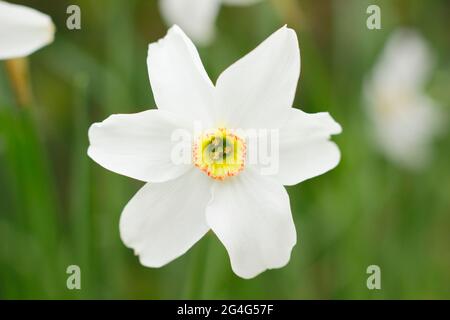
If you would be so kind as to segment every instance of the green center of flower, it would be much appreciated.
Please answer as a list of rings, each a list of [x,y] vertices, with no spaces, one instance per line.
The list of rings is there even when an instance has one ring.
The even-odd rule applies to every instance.
[[[193,155],[194,165],[204,172],[213,179],[223,180],[227,177],[234,176],[243,170],[246,151],[245,142],[238,136],[224,128],[220,128],[212,132],[207,132],[201,135],[194,144]]]

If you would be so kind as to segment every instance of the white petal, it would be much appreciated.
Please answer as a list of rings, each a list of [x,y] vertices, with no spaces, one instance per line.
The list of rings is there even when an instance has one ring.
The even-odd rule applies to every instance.
[[[132,248],[139,257],[142,264],[149,267],[160,267],[182,255],[193,245],[209,230],[205,218],[205,207],[210,199],[211,191],[211,179],[204,175],[198,170],[194,169],[175,180],[163,183],[147,184],[132,198],[123,211],[120,221],[120,234],[123,241],[128,247]]]
[[[220,6],[220,0],[159,0],[161,14],[169,27],[174,24],[179,25],[196,43],[205,45],[210,43],[215,33],[215,22]]]
[[[217,120],[229,127],[246,129],[251,128],[275,128],[285,121],[288,111],[292,105],[300,72],[300,55],[297,37],[295,31],[286,27],[282,27],[247,55],[232,65],[221,74],[216,85],[217,91],[215,105]]]
[[[242,6],[251,5],[262,1],[260,0],[221,0],[223,4],[227,5]]]
[[[206,122],[210,121],[210,110],[213,103],[213,99],[214,87],[205,70],[195,47],[189,39],[178,26],[172,26],[164,38],[156,42],[149,45],[147,62],[150,80],[155,100],[159,109],[173,112],[191,119]]]
[[[212,199],[206,210],[208,224],[225,246],[229,254],[233,271],[242,278],[252,278],[267,269],[280,268],[288,263],[291,251],[296,242],[296,232],[291,213],[288,194],[281,184],[268,178],[256,174],[248,168],[238,176],[213,185],[213,194]]]
[[[414,91],[423,86],[433,63],[433,58],[428,45],[422,37],[414,31],[406,29],[401,29],[393,33],[389,39],[381,56],[375,68],[372,81],[384,91],[394,93],[399,91],[409,90]]]
[[[54,33],[54,26],[50,17],[34,9],[19,5],[11,4],[0,0],[0,59],[8,59],[26,56],[30,54],[53,41]]]
[[[339,124],[335,122],[329,114],[324,112],[313,114],[309,114],[296,109],[291,109],[289,120],[286,124],[280,131],[279,168],[279,172],[276,177],[284,185],[293,185],[322,174],[334,168],[340,162],[340,152],[337,146],[333,142],[329,141],[330,135],[338,134],[342,131]]]
[[[176,142],[172,140],[172,134],[178,129],[189,130],[188,125],[172,114],[158,110],[149,110],[134,114],[121,114],[113,115],[102,122],[93,124],[89,130],[90,145],[87,154],[95,161],[107,169],[136,179],[148,182],[160,182],[175,178],[189,170],[190,164],[176,164],[172,158],[172,151]]]
[[[428,97],[418,92],[411,95],[408,100],[400,101],[395,107],[395,109],[387,113],[374,114],[375,110],[371,109],[372,120],[378,145],[388,158],[400,165],[413,170],[418,170],[423,168],[428,162],[431,156],[431,143],[434,137],[441,133],[444,126],[442,111],[438,105]]]

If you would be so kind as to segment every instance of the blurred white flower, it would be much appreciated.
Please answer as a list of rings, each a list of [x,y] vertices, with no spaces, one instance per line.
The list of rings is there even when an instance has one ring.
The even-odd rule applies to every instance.
[[[430,144],[434,136],[441,130],[440,109],[424,92],[424,86],[430,72],[433,61],[430,50],[423,38],[411,30],[398,30],[389,39],[381,56],[375,66],[371,76],[365,81],[364,91],[369,115],[373,124],[375,137],[381,149],[389,159],[398,164],[411,169],[417,169],[425,165],[430,155]]]
[[[262,0],[160,0],[159,3],[160,7],[160,11],[164,19],[169,26],[176,24],[180,26],[196,43],[206,45],[212,40],[215,32],[215,23],[221,4],[240,6],[253,4]]]
[[[178,26],[173,26],[163,39],[149,45],[147,61],[150,81],[158,109],[127,115],[114,115],[102,122],[93,124],[89,131],[90,146],[87,154],[102,166],[110,170],[148,183],[130,201],[123,211],[120,222],[120,232],[123,242],[135,251],[143,265],[151,267],[163,266],[183,254],[211,229],[220,239],[228,251],[234,272],[244,278],[251,278],[267,269],[283,267],[289,261],[291,251],[296,242],[296,233],[291,213],[288,194],[282,185],[293,185],[326,172],[336,166],[340,159],[339,148],[329,140],[330,135],[341,133],[341,128],[328,113],[308,114],[292,107],[300,71],[300,55],[296,33],[287,27],[281,28],[250,53],[232,65],[221,74],[215,86],[209,79],[194,45]],[[271,176],[261,175],[259,166],[246,163],[246,140],[233,132],[252,128],[279,128],[279,170]],[[174,164],[171,157],[173,148],[172,133],[181,127],[191,133],[194,124],[199,122],[206,128],[213,128],[198,135],[193,146],[192,163]]]
[[[29,55],[37,50],[53,41],[55,29],[50,17],[38,11],[28,7],[0,1],[0,59],[9,59],[23,57]]]

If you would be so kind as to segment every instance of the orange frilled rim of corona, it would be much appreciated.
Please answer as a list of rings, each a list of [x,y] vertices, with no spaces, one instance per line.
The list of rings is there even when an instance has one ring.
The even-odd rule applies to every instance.
[[[246,150],[246,142],[235,134],[224,128],[220,128],[214,131],[204,133],[197,138],[193,146],[193,161],[195,166],[212,178],[218,180],[224,180],[225,178],[238,175],[244,168],[245,164]]]

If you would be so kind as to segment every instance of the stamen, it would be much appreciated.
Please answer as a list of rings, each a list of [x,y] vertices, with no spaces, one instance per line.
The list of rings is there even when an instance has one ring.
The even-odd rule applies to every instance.
[[[245,142],[241,138],[224,128],[220,128],[214,131],[202,134],[194,144],[193,151],[193,160],[196,167],[203,171],[209,176],[214,179],[222,180],[228,177],[237,175],[243,170],[246,153],[246,147]]]

